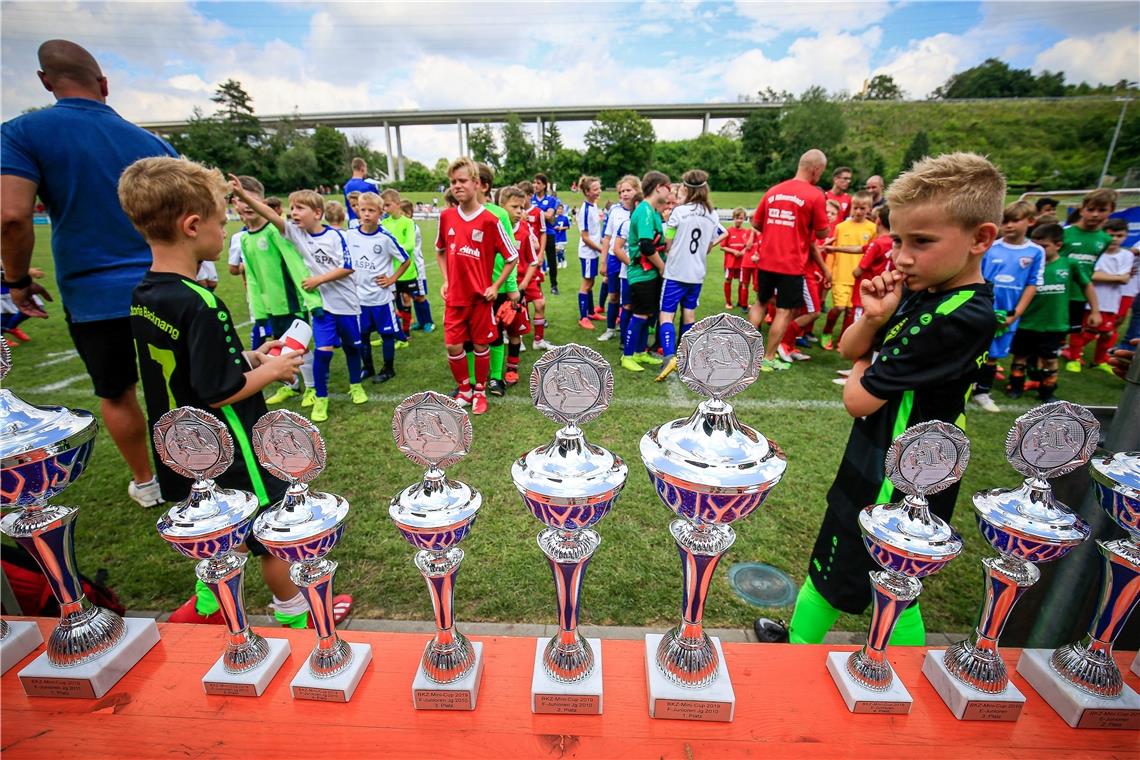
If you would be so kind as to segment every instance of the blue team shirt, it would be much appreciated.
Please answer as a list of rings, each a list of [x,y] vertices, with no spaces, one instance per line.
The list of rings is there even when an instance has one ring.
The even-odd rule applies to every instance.
[[[1042,248],[1035,243],[1028,241],[1020,245],[1011,245],[1000,239],[984,254],[982,265],[982,274],[985,280],[993,284],[995,310],[1003,310],[1009,313],[1013,312],[1025,288],[1031,285],[1039,287],[1043,284],[1043,276],[1045,256]],[[1016,328],[1016,322],[1010,328]]]
[[[117,187],[122,170],[140,158],[178,155],[167,142],[121,118],[111,107],[97,101],[83,98],[63,98],[50,108],[19,116],[0,126],[0,174],[21,177],[37,184],[37,192],[52,220],[52,252],[60,295],[73,323],[128,317],[133,292],[151,264],[150,248],[119,206]]]
[[[557,215],[554,220],[555,238],[555,243],[563,243],[567,242],[568,231],[570,223],[569,218],[565,215]]]
[[[379,194],[380,190],[378,185],[375,181],[364,178],[350,178],[345,183],[343,187],[343,193],[345,202],[345,206],[349,220],[355,220],[358,218],[351,205],[348,199],[349,193],[354,192],[364,193],[369,192]]]
[[[553,223],[545,220],[545,212],[555,210],[560,203],[556,196],[548,195],[540,198],[535,194],[531,198],[532,205],[536,206],[543,212],[545,225],[545,231],[547,235],[556,234]]]

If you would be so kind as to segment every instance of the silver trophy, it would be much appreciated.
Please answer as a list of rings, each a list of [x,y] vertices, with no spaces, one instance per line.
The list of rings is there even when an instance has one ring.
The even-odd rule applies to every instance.
[[[157,457],[178,474],[194,480],[188,498],[172,506],[157,523],[157,531],[178,552],[192,559],[200,560],[195,567],[196,576],[216,595],[228,631],[224,653],[202,681],[208,694],[243,696],[260,696],[289,653],[289,641],[282,639],[267,640],[250,629],[244,605],[243,589],[246,554],[234,550],[249,537],[259,506],[257,498],[249,492],[218,487],[213,479],[226,471],[232,463],[234,450],[233,440],[224,424],[212,415],[192,407],[180,407],[163,414],[154,426],[153,435]]]
[[[280,410],[267,413],[253,427],[253,446],[259,461],[271,474],[290,483],[283,501],[255,518],[253,533],[275,558],[291,563],[289,578],[298,586],[308,604],[318,643],[290,685],[294,698],[347,702],[355,690],[372,655],[369,645],[349,643],[340,638],[335,627],[333,604],[333,579],[338,565],[326,556],[342,539],[349,508],[348,502],[336,494],[310,491],[308,484],[320,474],[326,463],[325,445],[316,426],[307,419],[290,411]]]
[[[980,533],[1001,556],[984,558],[985,593],[977,627],[969,637],[941,652],[929,651],[923,670],[951,709],[959,719],[1017,720],[1025,699],[1009,681],[1007,669],[998,649],[998,640],[1017,601],[1041,576],[1034,563],[1058,560],[1089,537],[1089,526],[1055,498],[1048,480],[1076,470],[1089,460],[1097,444],[1100,426],[1088,409],[1061,400],[1034,408],[1017,419],[1007,437],[1005,449],[1008,462],[1026,477],[1019,488],[982,491],[972,497]]]
[[[454,587],[465,552],[458,546],[471,529],[482,503],[481,493],[466,484],[447,477],[443,469],[459,461],[472,447],[472,425],[466,414],[452,399],[430,391],[415,394],[397,405],[393,418],[393,432],[399,450],[410,460],[426,468],[422,480],[402,490],[390,500],[389,515],[406,541],[419,550],[413,559],[427,585],[435,614],[436,634],[426,646],[413,685],[413,705],[418,709],[449,709],[470,710],[475,708],[482,671],[482,643],[470,641],[456,629],[454,617]]]
[[[572,343],[544,354],[533,366],[529,389],[536,407],[549,418],[563,425],[552,442],[527,452],[512,465],[512,478],[526,506],[546,527],[538,536],[538,545],[547,558],[554,577],[559,618],[559,632],[548,641],[539,640],[541,667],[537,664],[532,682],[532,711],[597,714],[602,712],[601,662],[591,643],[578,632],[582,587],[587,567],[602,539],[592,527],[610,512],[625,484],[628,468],[617,455],[587,442],[579,426],[598,417],[609,405],[613,391],[613,375],[609,364],[598,352]]]
[[[25,692],[31,696],[102,697],[159,639],[154,621],[125,619],[109,610],[92,605],[84,594],[75,558],[74,534],[79,508],[48,504],[49,500],[71,485],[85,470],[93,450],[97,427],[95,417],[87,411],[27,404],[6,388],[0,390],[0,458],[2,462],[2,506],[7,513],[0,522],[0,529],[33,556],[45,576],[60,608],[60,620],[47,641],[46,652],[18,673]],[[10,348],[0,340],[0,380],[5,378],[11,366]],[[28,624],[12,625],[11,631]]]
[[[1095,457],[1091,462],[1090,470],[1097,499],[1104,510],[1128,535],[1123,539],[1096,542],[1103,561],[1102,579],[1094,613],[1084,638],[1050,653],[1044,650],[1024,650],[1017,670],[1071,726],[1080,727],[1140,729],[1140,696],[1124,682],[1119,668],[1113,658],[1113,644],[1140,601],[1140,452],[1133,451]]]
[[[681,340],[676,353],[682,381],[693,391],[706,397],[691,416],[662,424],[642,436],[639,451],[659,499],[679,517],[669,524],[682,564],[682,622],[662,636],[647,636],[650,706],[652,716],[715,720],[732,720],[734,697],[719,643],[705,634],[702,627],[704,605],[717,564],[736,539],[731,523],[746,517],[763,504],[786,470],[786,458],[776,445],[758,431],[740,422],[726,399],[746,389],[758,378],[763,352],[762,336],[745,320],[725,313],[700,320]]]
[[[939,571],[963,550],[962,538],[949,524],[931,512],[926,497],[950,487],[962,477],[969,460],[969,441],[961,430],[947,422],[933,421],[912,426],[896,439],[888,449],[885,461],[885,475],[905,496],[901,502],[866,506],[858,515],[859,525],[867,550],[882,570],[869,573],[873,589],[873,609],[867,643],[855,653],[830,653],[827,664],[850,710],[856,712],[909,713],[911,698],[903,685],[896,682],[887,655],[888,643],[898,617],[916,601],[922,589],[921,579]]]

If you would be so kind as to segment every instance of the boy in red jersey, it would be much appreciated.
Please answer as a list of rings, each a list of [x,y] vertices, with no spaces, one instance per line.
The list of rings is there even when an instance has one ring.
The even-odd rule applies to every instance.
[[[832,175],[832,184],[831,189],[825,192],[825,199],[836,203],[838,210],[838,222],[844,221],[848,217],[851,207],[851,196],[847,193],[852,179],[852,169],[846,166],[842,166],[835,169]]]
[[[514,317],[505,330],[508,336],[505,381],[508,386],[517,385],[521,338],[532,330],[528,312],[528,304],[535,303],[536,315],[544,315],[545,303],[540,284],[542,280],[540,247],[526,210],[532,193],[514,185],[500,189],[498,196],[499,204],[506,212],[512,224],[512,230],[519,256],[517,282],[521,300],[514,303]],[[536,316],[535,329],[535,342],[541,340]]]
[[[496,215],[485,209],[479,201],[479,173],[476,164],[468,158],[458,158],[448,168],[451,192],[459,203],[458,207],[446,209],[440,215],[436,246],[438,262],[443,279],[441,294],[445,302],[444,337],[451,371],[459,386],[458,404],[471,404],[476,415],[487,411],[486,387],[490,366],[489,343],[497,337],[499,329],[493,308],[496,295],[515,268],[518,256],[513,240]],[[470,341],[474,347],[475,382],[473,388],[464,353],[464,343]],[[492,280],[496,252],[502,256],[505,262],[497,279]]]
[[[739,207],[733,210],[732,214],[733,224],[727,231],[728,236],[721,245],[724,255],[725,276],[724,287],[725,309],[730,311],[733,307],[732,299],[733,285],[733,280],[742,280],[741,269],[742,260],[747,252],[750,230],[744,226],[746,215],[745,208]],[[745,284],[741,281],[740,292],[746,294]],[[738,305],[744,307],[743,297]]]
[[[862,304],[859,284],[864,280],[870,280],[886,271],[890,264],[890,257],[895,243],[890,233],[889,208],[886,204],[876,208],[873,214],[877,225],[877,237],[868,244],[859,263],[854,269],[855,285],[852,300],[854,311],[852,322],[862,318]]]

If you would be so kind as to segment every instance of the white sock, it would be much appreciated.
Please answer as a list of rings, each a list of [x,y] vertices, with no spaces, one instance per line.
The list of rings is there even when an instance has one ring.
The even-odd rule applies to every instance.
[[[304,357],[304,362],[300,369],[302,378],[306,388],[314,388],[313,369],[313,352],[307,351]]]
[[[287,601],[282,601],[274,595],[270,607],[277,612],[290,617],[304,613],[308,611],[308,606],[303,595],[299,593],[294,597]]]

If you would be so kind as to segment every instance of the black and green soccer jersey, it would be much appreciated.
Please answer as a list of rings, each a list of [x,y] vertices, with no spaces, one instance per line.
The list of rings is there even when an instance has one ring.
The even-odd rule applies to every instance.
[[[210,407],[243,389],[248,366],[242,354],[243,346],[227,307],[216,295],[181,275],[149,271],[133,292],[130,320],[137,351],[148,419],[152,427],[163,413],[180,406],[192,406],[211,413],[225,424],[235,443],[233,464],[217,481],[220,486],[254,492],[263,505],[281,499],[287,485],[266,472],[256,460],[251,445],[253,424],[268,410],[260,393],[221,408]],[[191,482],[162,464],[155,456],[156,470],[164,497],[171,502],[188,496]]]
[[[1034,296],[1018,324],[1018,329],[1039,332],[1067,332],[1069,328],[1069,292],[1074,286],[1083,293],[1090,280],[1083,268],[1066,256],[1060,256],[1053,261],[1045,264],[1043,278],[1043,285],[1038,286]]]
[[[627,247],[630,263],[627,269],[628,282],[632,284],[657,279],[660,275],[653,265],[646,269],[642,266],[642,257],[640,251],[640,244],[643,239],[655,242],[663,241],[663,229],[661,216],[648,201],[643,201],[633,210],[628,224]]]
[[[302,256],[274,225],[267,223],[255,231],[247,231],[240,241],[251,298],[260,297],[260,309],[255,307],[255,312],[277,317],[302,314],[323,305],[318,291],[305,291],[300,285],[310,275]]]
[[[897,500],[891,482],[884,477],[884,459],[889,445],[907,428],[924,421],[939,420],[964,425],[962,417],[968,392],[984,360],[995,331],[992,284],[983,283],[940,292],[908,293],[875,340],[876,355],[861,379],[864,390],[886,402],[876,413],[855,420],[835,479],[827,495],[827,508],[809,565],[809,574],[817,590],[838,610],[860,615],[872,601],[867,573],[878,568],[865,549],[858,526],[858,512],[869,505]],[[949,520],[958,489],[957,485],[930,497],[931,508],[942,518]]]
[[[1102,230],[1086,230],[1074,225],[1064,228],[1064,239],[1061,254],[1070,258],[1087,279],[1091,279],[1097,260],[1111,241],[1111,237]],[[1069,300],[1083,302],[1087,300],[1082,287],[1074,280],[1070,280],[1068,287]]]

